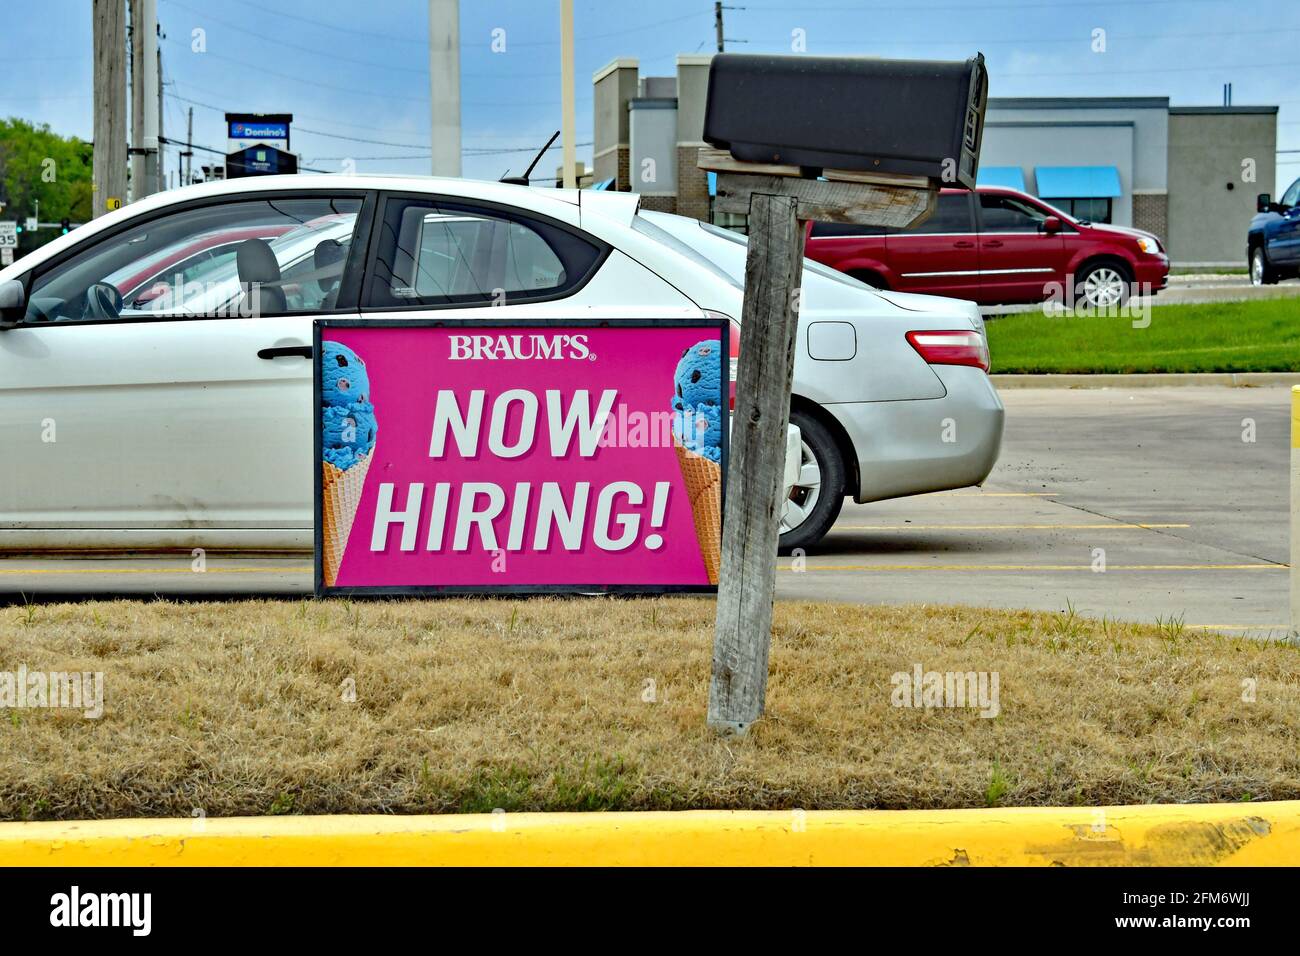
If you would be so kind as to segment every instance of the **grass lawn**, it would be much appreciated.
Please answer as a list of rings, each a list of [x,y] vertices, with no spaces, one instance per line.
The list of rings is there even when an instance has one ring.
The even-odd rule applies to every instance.
[[[1039,312],[1003,316],[989,321],[987,327],[994,373],[1091,373],[1300,371],[1300,298],[1228,303],[1159,305],[1152,307],[1149,327],[1133,328],[1133,322],[1141,317],[1104,317],[1100,316],[1048,317]]]
[[[98,721],[71,710],[0,710],[0,818],[8,820],[241,814],[723,808],[915,808],[1297,799],[1300,793],[1300,648],[1160,627],[1096,622],[1063,615],[921,606],[882,608],[806,603],[777,604],[767,715],[745,739],[720,739],[705,728],[713,601],[668,598],[229,603],[95,602],[0,609],[0,671],[98,671],[104,674],[105,709]],[[893,706],[893,674],[924,670],[998,673],[999,713]]]

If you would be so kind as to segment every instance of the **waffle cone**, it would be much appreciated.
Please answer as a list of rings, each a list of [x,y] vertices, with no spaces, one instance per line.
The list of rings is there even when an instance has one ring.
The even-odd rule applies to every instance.
[[[359,455],[355,463],[348,470],[340,469],[328,461],[322,462],[322,559],[325,586],[334,586],[358,507],[371,459],[371,455]]]
[[[675,440],[674,447],[690,501],[698,543],[710,584],[718,585],[721,562],[721,470],[719,463],[686,448]]]

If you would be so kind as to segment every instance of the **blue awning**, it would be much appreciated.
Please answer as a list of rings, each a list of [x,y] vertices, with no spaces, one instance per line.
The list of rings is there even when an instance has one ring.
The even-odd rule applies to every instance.
[[[1037,195],[1043,199],[1061,198],[1114,198],[1122,195],[1118,170],[1113,166],[1086,166],[1082,167],[1036,167]]]
[[[982,167],[978,169],[977,186],[1007,187],[1025,192],[1025,182],[1022,169],[1018,167],[996,166]]]

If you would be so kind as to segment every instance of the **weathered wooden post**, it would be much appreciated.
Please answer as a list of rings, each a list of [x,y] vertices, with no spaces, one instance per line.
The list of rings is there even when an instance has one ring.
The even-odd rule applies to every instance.
[[[718,149],[700,150],[698,167],[718,173],[714,212],[747,213],[749,225],[739,362],[724,510],[722,557],[708,712],[708,725],[726,733],[743,734],[764,711],[781,507],[783,460],[798,334],[798,309],[806,222],[816,220],[906,228],[932,213],[941,181],[973,187],[988,89],[982,56],[963,63],[930,63],[858,59],[719,55],[711,68],[704,138]]]

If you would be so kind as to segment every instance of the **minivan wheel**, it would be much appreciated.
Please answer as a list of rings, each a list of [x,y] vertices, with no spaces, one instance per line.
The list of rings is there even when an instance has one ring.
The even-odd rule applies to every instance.
[[[1086,267],[1076,279],[1076,299],[1095,309],[1115,308],[1126,303],[1130,294],[1130,278],[1126,270],[1116,264],[1108,262],[1099,262]]]
[[[1252,251],[1250,265],[1250,277],[1252,285],[1257,286],[1277,283],[1279,278],[1276,272],[1269,266],[1263,246],[1256,246]]]
[[[820,541],[834,524],[842,507],[846,483],[846,470],[838,446],[828,428],[813,416],[801,410],[791,410],[790,421],[801,429],[801,460],[799,476],[782,510],[779,545],[784,554],[795,548],[808,548]]]

